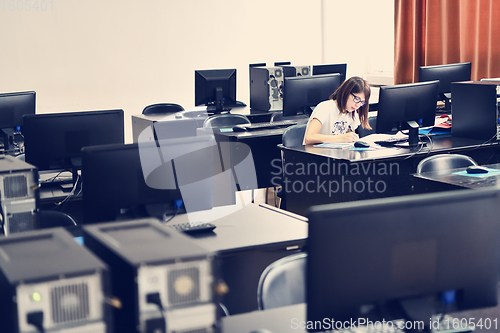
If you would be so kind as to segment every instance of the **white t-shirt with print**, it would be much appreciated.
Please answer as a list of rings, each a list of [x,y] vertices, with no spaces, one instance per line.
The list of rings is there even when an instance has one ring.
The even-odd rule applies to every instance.
[[[352,131],[355,131],[360,124],[359,115],[356,110],[353,118],[351,113],[340,113],[337,104],[335,100],[328,100],[317,104],[308,121],[307,126],[308,127],[312,119],[317,119],[321,122],[322,126],[318,134],[333,135],[346,134],[350,126]]]

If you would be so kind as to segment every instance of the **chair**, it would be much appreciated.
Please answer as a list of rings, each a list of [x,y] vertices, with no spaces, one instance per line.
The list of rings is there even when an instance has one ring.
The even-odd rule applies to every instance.
[[[146,106],[142,112],[142,114],[146,115],[157,114],[169,114],[176,113],[181,111],[185,111],[183,107],[177,104],[171,103],[160,103],[158,104],[151,104],[153,105]]]
[[[376,127],[377,117],[375,116],[370,116],[368,119],[369,124],[372,129],[370,130],[364,128],[360,125],[358,128],[358,133],[360,138],[364,137],[368,135],[376,133]]]
[[[304,136],[308,124],[298,124],[289,127],[285,130],[282,136],[282,147],[290,147],[299,146],[303,145]],[[286,209],[286,192],[282,185],[281,188],[276,195],[281,198],[280,208]],[[285,167],[284,169],[286,159],[284,150],[281,151],[282,163],[282,170],[283,170],[281,183],[283,184],[285,177]]]
[[[300,114],[292,116],[285,117],[282,112],[275,112],[271,117],[270,121],[271,123],[279,121],[288,120],[298,120],[305,119],[309,118],[309,116],[305,114]]]
[[[307,253],[298,253],[279,259],[268,266],[261,275],[258,285],[257,296],[258,306],[259,310],[264,310],[284,306],[302,303],[305,302],[306,276],[306,265]]]
[[[250,120],[246,116],[237,114],[216,114],[218,115],[213,115],[205,119],[203,126],[205,128],[216,128],[231,127],[236,125],[245,124],[251,124]]]
[[[65,227],[76,226],[77,224],[73,217],[66,213],[60,211],[50,210],[45,211],[39,211],[39,226],[41,229],[59,227]]]
[[[425,158],[418,163],[417,168],[417,173],[430,172],[447,173],[450,169],[463,168],[470,166],[476,165],[478,164],[470,157],[465,155],[457,154],[440,154]]]
[[[299,146],[303,144],[303,141],[305,133],[307,126],[307,124],[299,124],[288,127],[285,131],[282,136],[282,144],[284,147],[288,147]]]

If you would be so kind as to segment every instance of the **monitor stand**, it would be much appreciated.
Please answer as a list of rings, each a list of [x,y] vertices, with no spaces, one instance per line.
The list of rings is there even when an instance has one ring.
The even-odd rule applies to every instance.
[[[416,297],[414,298],[404,299],[399,302],[402,309],[404,313],[404,319],[406,322],[413,323],[417,322],[424,324],[421,331],[416,325],[412,325],[412,327],[406,327],[405,330],[406,333],[416,332],[425,333],[431,333],[432,329],[430,326],[431,319],[435,313],[434,308],[432,305],[433,301],[428,298],[422,297]]]
[[[14,129],[10,128],[4,128],[3,130],[2,128],[3,136],[4,148],[4,152],[6,153],[12,150],[13,152],[14,148],[13,146],[14,140]]]
[[[416,147],[420,145],[426,145],[426,143],[419,140],[419,134],[418,132],[419,128],[419,124],[415,121],[408,121],[406,122],[408,129],[408,138],[407,142],[394,144],[396,145],[393,146],[400,147]]]
[[[80,157],[74,157],[72,158],[71,159],[71,163],[72,169],[71,167],[73,185],[76,186],[78,181],[78,170],[81,170],[82,164],[82,158]]]

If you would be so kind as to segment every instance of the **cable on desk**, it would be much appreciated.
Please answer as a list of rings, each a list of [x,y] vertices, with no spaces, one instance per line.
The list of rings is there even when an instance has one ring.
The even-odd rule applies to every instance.
[[[165,224],[169,222],[173,219],[174,219],[177,214],[182,207],[183,206],[183,202],[182,199],[180,199],[175,201],[174,206],[175,210],[173,214],[168,218],[167,217],[167,212],[164,213],[162,219],[163,220]]]

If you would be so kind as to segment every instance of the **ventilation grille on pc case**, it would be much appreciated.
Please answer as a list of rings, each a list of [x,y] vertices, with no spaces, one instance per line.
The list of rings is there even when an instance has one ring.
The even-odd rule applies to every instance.
[[[168,294],[169,304],[174,305],[191,302],[195,302],[200,300],[200,273],[198,267],[187,267],[189,268],[175,269],[168,272]]]
[[[7,218],[8,222],[7,224],[9,233],[14,233],[28,231],[36,229],[36,215],[31,212],[21,212],[17,213],[9,214]]]
[[[16,175],[12,176],[4,177],[4,198],[6,199],[22,197],[26,197],[28,193],[27,180],[25,175]]]
[[[51,290],[51,300],[52,316],[53,322],[57,324],[66,323],[84,320],[89,317],[89,302],[88,287],[86,283],[77,283],[79,284],[74,284],[56,287]]]

